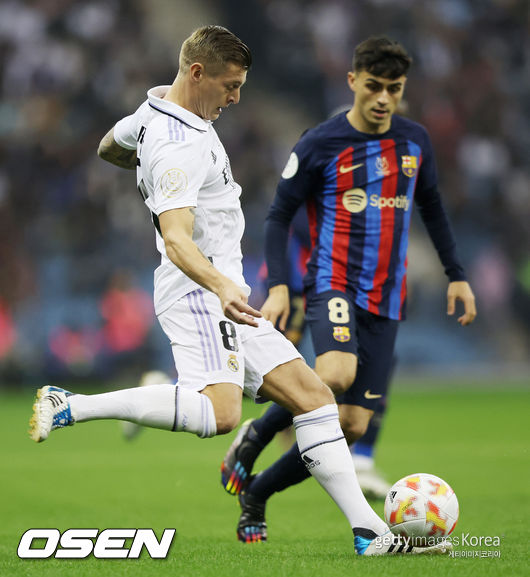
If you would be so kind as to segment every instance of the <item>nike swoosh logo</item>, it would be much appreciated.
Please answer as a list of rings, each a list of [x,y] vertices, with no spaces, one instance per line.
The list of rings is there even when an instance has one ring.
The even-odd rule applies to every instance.
[[[382,395],[380,394],[371,394],[369,389],[368,391],[365,391],[364,396],[367,399],[377,399],[382,397]]]
[[[361,163],[351,166],[347,166],[341,165],[339,168],[339,172],[342,174],[344,174],[352,171],[363,166],[364,164],[365,163]]]

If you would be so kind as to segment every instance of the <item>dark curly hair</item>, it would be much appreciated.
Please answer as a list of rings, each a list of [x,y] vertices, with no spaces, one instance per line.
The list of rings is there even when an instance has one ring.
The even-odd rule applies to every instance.
[[[353,70],[357,72],[364,70],[374,75],[390,79],[395,79],[407,74],[412,60],[403,46],[385,36],[373,36],[362,42],[356,47],[353,60]]]

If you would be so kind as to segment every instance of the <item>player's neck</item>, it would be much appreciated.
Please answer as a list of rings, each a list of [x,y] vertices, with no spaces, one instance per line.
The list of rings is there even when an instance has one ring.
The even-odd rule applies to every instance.
[[[198,115],[196,111],[193,106],[193,100],[190,95],[185,83],[181,82],[177,75],[177,77],[165,95],[164,100],[170,101],[187,110],[194,114]]]
[[[374,124],[367,122],[360,112],[354,106],[347,112],[346,117],[353,128],[362,133],[371,134],[382,134],[387,132],[391,127],[392,118],[391,115],[386,123],[382,124]]]

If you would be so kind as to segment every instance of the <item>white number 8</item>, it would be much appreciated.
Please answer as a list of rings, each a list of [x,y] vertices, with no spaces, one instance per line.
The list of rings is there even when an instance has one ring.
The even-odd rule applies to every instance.
[[[329,318],[330,322],[335,323],[348,324],[350,319],[348,302],[346,299],[339,297],[335,297],[328,300]]]

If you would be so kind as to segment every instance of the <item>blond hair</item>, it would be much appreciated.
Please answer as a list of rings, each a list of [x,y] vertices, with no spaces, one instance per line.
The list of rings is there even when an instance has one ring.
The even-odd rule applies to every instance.
[[[229,63],[234,63],[244,69],[249,69],[252,61],[250,50],[240,39],[223,26],[209,25],[197,29],[186,39],[182,45],[179,57],[179,68],[185,72],[195,62],[201,63],[209,74],[217,74]]]

